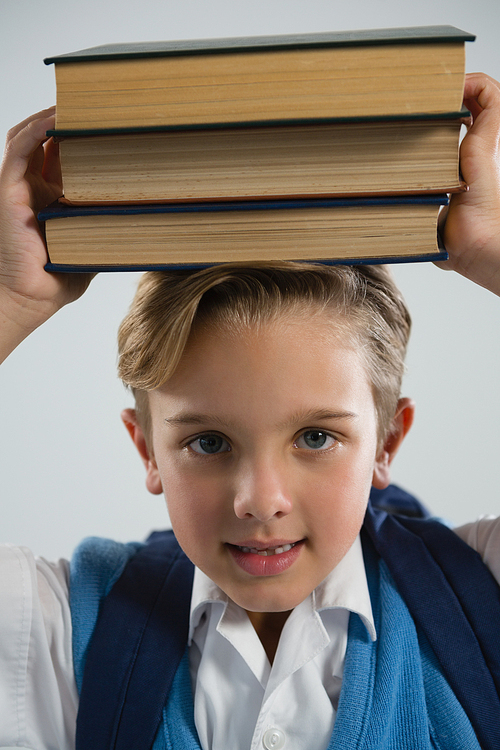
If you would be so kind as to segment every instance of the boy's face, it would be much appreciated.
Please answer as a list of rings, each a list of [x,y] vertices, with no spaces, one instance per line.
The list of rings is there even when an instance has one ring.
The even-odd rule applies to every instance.
[[[340,561],[354,541],[361,527],[373,478],[382,485],[388,456],[378,450],[376,413],[371,388],[360,353],[354,349],[345,333],[332,334],[332,320],[313,313],[310,317],[294,316],[242,333],[203,331],[193,336],[174,376],[163,386],[149,394],[153,453],[146,457],[149,490],[164,493],[174,531],[187,556],[236,602],[248,611],[273,612],[290,610],[307,597]]]

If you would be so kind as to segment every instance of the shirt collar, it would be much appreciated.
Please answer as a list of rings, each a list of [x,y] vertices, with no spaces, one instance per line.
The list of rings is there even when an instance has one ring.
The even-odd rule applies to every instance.
[[[367,629],[372,640],[376,640],[376,632],[364,564],[360,537],[358,536],[350,549],[334,569],[314,591],[311,595],[313,609],[321,614],[329,610],[342,608],[354,613],[358,614]],[[208,605],[217,603],[221,604],[221,617],[229,601],[226,594],[209,578],[199,569],[195,568],[190,617],[189,642],[190,646],[196,627]]]

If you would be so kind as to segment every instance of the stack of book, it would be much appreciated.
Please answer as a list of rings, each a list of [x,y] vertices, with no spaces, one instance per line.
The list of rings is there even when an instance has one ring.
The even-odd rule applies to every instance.
[[[304,259],[345,262],[435,259],[442,256],[436,240],[437,214],[450,193],[465,189],[459,173],[458,150],[461,125],[468,113],[462,110],[466,42],[475,38],[451,26],[125,45],[98,47],[45,60],[55,64],[57,91],[56,125],[51,134],[59,140],[65,197],[42,213],[52,269],[130,269],[268,259]]]

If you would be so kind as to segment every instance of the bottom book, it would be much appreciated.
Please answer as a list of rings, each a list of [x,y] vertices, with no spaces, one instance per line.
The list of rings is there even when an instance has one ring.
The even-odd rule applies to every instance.
[[[446,195],[422,197],[249,202],[206,204],[169,204],[105,206],[72,206],[53,204],[39,214],[39,220],[44,221],[49,257],[48,271],[137,270],[166,267],[208,265],[224,262],[250,263],[266,260],[304,260],[345,263],[364,262],[388,262],[443,259],[447,254],[437,246],[437,219],[440,208],[448,200]]]

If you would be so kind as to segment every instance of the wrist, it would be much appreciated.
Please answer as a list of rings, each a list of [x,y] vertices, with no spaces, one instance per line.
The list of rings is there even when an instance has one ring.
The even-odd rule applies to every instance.
[[[49,305],[35,305],[33,301],[10,293],[9,291],[0,289],[0,363],[26,338],[37,328],[45,322],[56,311]]]

